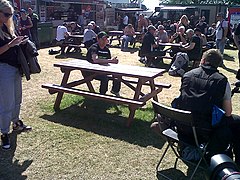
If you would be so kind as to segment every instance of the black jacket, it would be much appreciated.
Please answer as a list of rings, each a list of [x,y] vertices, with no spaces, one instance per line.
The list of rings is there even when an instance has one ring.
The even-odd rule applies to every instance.
[[[27,80],[30,80],[30,75],[36,73],[40,73],[41,71],[40,65],[38,64],[38,60],[37,58],[38,54],[37,49],[34,43],[29,40],[25,43],[27,44],[21,44],[18,48],[18,60],[20,65],[21,63],[21,70],[20,68],[21,73],[25,75]]]

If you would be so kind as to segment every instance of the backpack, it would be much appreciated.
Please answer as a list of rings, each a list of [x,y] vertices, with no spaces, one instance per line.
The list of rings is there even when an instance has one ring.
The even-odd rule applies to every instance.
[[[169,75],[174,76],[182,76],[187,70],[189,59],[188,55],[186,54],[188,53],[178,52],[175,57],[175,59],[170,68],[168,71]]]

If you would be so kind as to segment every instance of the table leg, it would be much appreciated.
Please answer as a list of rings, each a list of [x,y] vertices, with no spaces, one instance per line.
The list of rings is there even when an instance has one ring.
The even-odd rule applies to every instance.
[[[54,105],[54,110],[56,111],[60,109],[60,104],[64,93],[62,92],[58,92],[57,95]],[[62,85],[63,87],[67,84],[70,73],[70,70],[64,70],[64,73],[63,78],[61,83],[61,87]]]
[[[133,120],[135,115],[135,112],[137,108],[137,106],[133,105],[129,105],[129,111],[130,111],[127,123],[127,127],[129,127]],[[140,79],[139,78],[135,91],[134,98],[132,99],[137,100],[138,100],[141,93],[141,89],[143,84],[143,81]]]
[[[156,87],[155,86],[154,79],[150,80],[149,80],[151,91],[154,91]],[[157,95],[153,97],[154,100],[158,102],[158,98]]]
[[[130,111],[127,123],[127,125],[125,126],[130,127],[131,124],[134,118],[136,109],[137,109],[137,107],[133,105],[129,105],[129,111]]]
[[[82,75],[85,80],[87,85],[90,92],[95,92],[95,91],[91,82],[93,80],[95,76],[95,74],[89,74],[89,73],[85,71],[81,71]]]

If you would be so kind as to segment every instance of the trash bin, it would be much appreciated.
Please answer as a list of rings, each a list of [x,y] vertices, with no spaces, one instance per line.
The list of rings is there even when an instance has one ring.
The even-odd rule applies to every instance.
[[[52,43],[53,39],[53,26],[52,22],[41,22],[39,23],[38,24],[38,36],[40,45],[45,44],[51,45],[50,44]]]

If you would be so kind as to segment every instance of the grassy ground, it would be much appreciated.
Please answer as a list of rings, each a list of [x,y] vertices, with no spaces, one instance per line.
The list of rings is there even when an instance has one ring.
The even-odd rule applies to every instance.
[[[165,145],[164,141],[149,129],[150,123],[153,117],[153,111],[150,103],[136,111],[136,119],[130,128],[125,128],[125,122],[129,112],[127,106],[121,106],[70,95],[65,95],[61,107],[61,111],[55,113],[52,108],[55,99],[55,95],[49,95],[46,89],[41,89],[41,84],[46,83],[54,83],[59,84],[62,77],[59,69],[53,67],[53,63],[61,61],[65,61],[72,58],[56,59],[54,55],[48,55],[49,48],[39,50],[40,55],[39,59],[42,69],[42,73],[32,76],[30,81],[26,81],[23,77],[23,101],[21,115],[25,122],[33,127],[33,131],[29,133],[24,133],[20,134],[12,133],[11,136],[12,149],[9,151],[0,150],[0,179],[6,180],[15,179],[81,179],[85,180],[104,179],[110,180],[121,179],[131,180],[140,179],[146,180],[157,179],[155,168],[159,158]],[[175,96],[179,95],[180,78],[176,77],[170,77],[167,73],[157,79],[160,82],[172,83],[172,87],[168,90],[164,90],[159,94],[159,98],[164,104],[169,104]],[[237,51],[233,50],[226,50],[226,55],[225,62],[226,68],[220,68],[220,71],[226,75],[231,83],[235,81],[235,73],[238,68]],[[138,61],[137,53],[122,52],[117,48],[111,48],[112,55],[116,55],[120,59],[120,63],[143,66]],[[180,171],[168,170],[176,179],[186,179],[189,169],[185,164],[180,164]],[[238,102],[240,98],[238,94],[233,99],[234,109],[234,113],[240,114]],[[131,95],[126,87],[122,87],[121,94],[126,96]],[[195,179],[203,179],[203,173],[198,173]],[[77,77],[81,75],[77,72],[73,72],[72,77]],[[169,161],[174,161],[173,156],[169,156]],[[168,162],[164,165],[170,168]],[[170,63],[166,59],[165,63]]]

